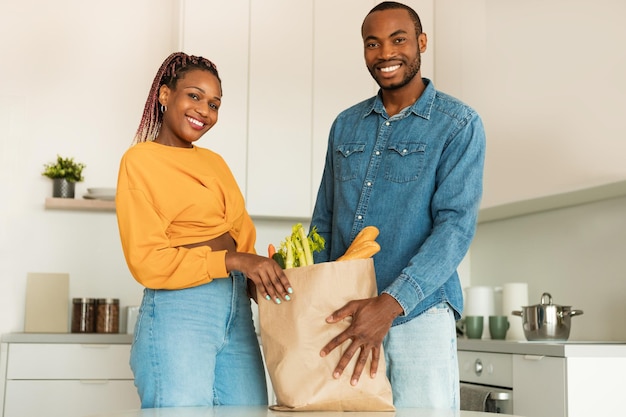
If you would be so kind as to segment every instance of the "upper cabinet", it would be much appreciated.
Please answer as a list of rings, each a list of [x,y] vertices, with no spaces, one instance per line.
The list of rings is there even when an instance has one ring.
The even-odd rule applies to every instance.
[[[313,34],[313,0],[300,0],[296,2],[289,0],[251,1],[249,68],[248,152],[247,205],[251,213],[267,216],[306,216],[310,213],[311,197],[310,179],[311,175],[311,132],[314,121],[312,112]]]
[[[559,0],[539,1],[437,0],[436,15],[437,60],[436,71],[439,88],[459,97],[475,108],[483,116],[487,137],[483,208],[567,193],[626,180],[626,126],[623,121],[626,96],[626,52],[617,46],[626,42],[623,18],[626,14],[626,1],[610,0],[599,2]]]
[[[229,165],[244,195],[247,175],[247,153],[248,131],[247,116],[248,106],[249,44],[250,32],[249,28],[250,10],[249,0],[180,0],[181,14],[180,49],[188,54],[204,56],[216,63],[222,84],[223,95],[217,123],[197,144],[215,151],[222,155]]]
[[[222,80],[224,95],[218,123],[198,144],[214,150],[224,156],[244,193],[250,215],[262,217],[310,218],[324,165],[328,133],[334,119],[340,111],[375,94],[378,88],[365,68],[360,30],[363,19],[377,1],[349,0],[221,0],[182,0],[181,5],[181,47],[185,52],[205,56],[215,61]],[[420,13],[425,30],[432,27],[434,0],[408,1]],[[423,75],[432,78],[434,51],[430,49],[423,59]]]

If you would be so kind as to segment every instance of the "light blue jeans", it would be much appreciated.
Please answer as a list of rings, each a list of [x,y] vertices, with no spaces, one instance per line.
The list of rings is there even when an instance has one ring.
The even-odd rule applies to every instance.
[[[267,392],[264,368],[252,317],[250,301],[246,294],[246,285],[244,275],[234,272],[229,278],[220,278],[201,286],[180,290],[145,290],[135,329],[130,361],[141,402],[141,408],[155,408],[181,406],[249,405],[267,405]]]
[[[398,408],[429,408],[458,410],[460,406],[459,395],[459,375],[457,355],[456,328],[454,313],[447,303],[440,303],[410,321],[400,325],[392,327],[384,340],[384,345],[387,372],[392,388],[394,405]]]

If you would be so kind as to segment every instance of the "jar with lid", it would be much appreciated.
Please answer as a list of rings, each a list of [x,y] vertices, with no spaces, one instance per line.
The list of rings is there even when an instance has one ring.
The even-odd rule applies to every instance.
[[[102,299],[98,299],[96,303],[96,333],[119,333],[119,299],[109,298],[104,298]]]
[[[72,303],[73,305],[72,312],[71,333],[93,333],[95,330],[95,306],[96,300],[91,298],[73,298]]]

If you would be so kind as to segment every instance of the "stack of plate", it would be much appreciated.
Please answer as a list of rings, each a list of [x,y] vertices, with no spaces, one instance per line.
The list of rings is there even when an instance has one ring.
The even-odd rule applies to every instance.
[[[116,190],[115,188],[87,188],[88,193],[82,196],[84,197],[82,198],[89,199],[106,200],[111,201],[115,200],[115,196]]]

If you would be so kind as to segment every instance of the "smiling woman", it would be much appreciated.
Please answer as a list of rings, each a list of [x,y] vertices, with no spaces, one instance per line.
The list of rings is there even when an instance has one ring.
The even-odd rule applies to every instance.
[[[169,56],[159,69],[152,85],[133,145],[123,156],[119,170],[116,199],[116,212],[123,251],[130,271],[136,280],[145,287],[143,300],[138,315],[130,362],[143,409],[179,406],[267,405],[267,392],[264,368],[254,327],[249,294],[256,294],[257,287],[261,296],[278,304],[289,299],[290,286],[285,274],[275,261],[255,254],[254,248],[256,232],[235,179],[222,157],[213,151],[195,146],[195,142],[217,123],[222,93],[221,82],[215,65],[207,59],[178,52]]]

